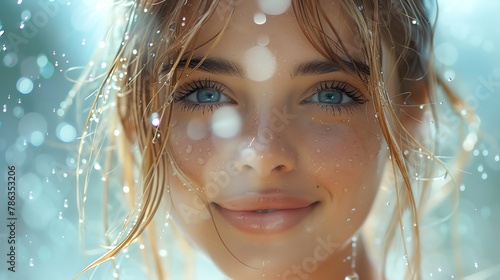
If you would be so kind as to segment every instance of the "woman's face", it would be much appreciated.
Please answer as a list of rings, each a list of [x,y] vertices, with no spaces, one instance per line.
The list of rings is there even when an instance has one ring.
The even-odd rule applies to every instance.
[[[168,167],[173,221],[198,248],[207,253],[224,272],[239,279],[244,275],[260,278],[263,272],[280,277],[297,276],[323,269],[330,260],[349,257],[351,238],[360,228],[369,212],[380,182],[387,156],[386,147],[366,85],[354,74],[325,59],[309,42],[297,22],[292,7],[271,10],[258,4],[273,5],[273,1],[239,1],[234,13],[218,44],[212,50],[210,41],[224,25],[224,1],[199,34],[200,47],[194,51],[194,62],[207,55],[206,59],[198,70],[189,70],[181,77],[175,101],[168,144],[173,160],[188,181],[184,183],[177,174]],[[362,63],[354,38],[337,2],[322,5],[351,55]],[[392,66],[389,60],[384,66],[389,74]],[[324,30],[331,38],[335,38],[331,30]],[[183,183],[192,184],[192,190]]]

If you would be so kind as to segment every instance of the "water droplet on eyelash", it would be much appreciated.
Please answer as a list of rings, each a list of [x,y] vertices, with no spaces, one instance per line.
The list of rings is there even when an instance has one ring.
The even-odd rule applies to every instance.
[[[185,150],[187,154],[190,154],[192,151],[192,145],[187,145],[186,150]]]

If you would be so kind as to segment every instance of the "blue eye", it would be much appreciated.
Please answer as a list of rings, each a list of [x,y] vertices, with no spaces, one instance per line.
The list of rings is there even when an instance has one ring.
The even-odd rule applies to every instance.
[[[203,80],[198,80],[182,86],[179,91],[175,94],[174,102],[181,102],[183,110],[184,109],[193,111],[198,110],[205,112],[205,110],[213,111],[214,109],[223,105],[223,103],[230,103],[231,101],[224,93],[225,87],[219,83],[212,82],[208,79]]]
[[[309,98],[303,101],[303,103],[316,103],[320,109],[333,113],[335,115],[338,111],[339,115],[343,109],[351,114],[356,105],[360,105],[365,103],[368,101],[360,91],[348,83],[347,82],[327,81],[318,84],[313,93]]]
[[[337,104],[348,103],[352,101],[352,98],[351,98],[344,93],[338,90],[324,90],[316,93],[309,99],[309,101],[327,104]]]
[[[310,102],[314,102],[326,104],[340,104],[349,103],[355,101],[361,104],[368,100],[363,99],[360,91],[352,86],[346,82],[330,81],[332,82],[323,82],[319,83],[315,90],[314,94],[306,101]]]

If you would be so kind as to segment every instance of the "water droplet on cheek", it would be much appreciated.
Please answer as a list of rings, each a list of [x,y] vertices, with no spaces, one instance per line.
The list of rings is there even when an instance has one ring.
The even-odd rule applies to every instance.
[[[202,158],[197,158],[197,162],[199,165],[203,165],[205,162],[206,161]]]
[[[185,150],[187,154],[190,154],[192,151],[192,145],[187,145],[186,150]]]

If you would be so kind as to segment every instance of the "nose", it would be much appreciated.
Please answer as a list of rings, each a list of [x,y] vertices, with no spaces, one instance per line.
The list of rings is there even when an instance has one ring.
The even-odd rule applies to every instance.
[[[275,132],[269,129],[264,129],[255,136],[251,138],[240,146],[237,157],[238,169],[243,172],[254,172],[261,178],[288,173],[296,168],[297,160],[296,152],[293,144],[290,139],[281,133]]]

